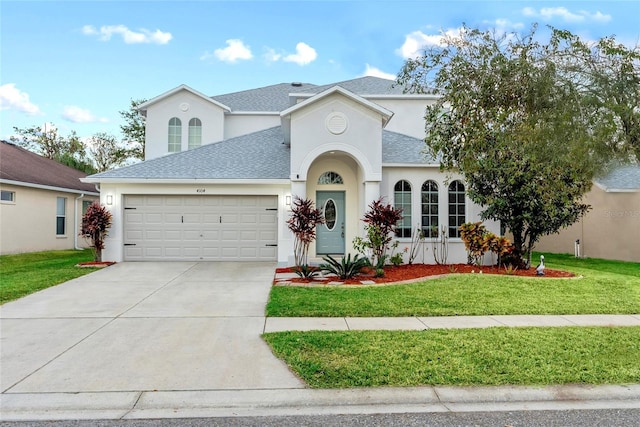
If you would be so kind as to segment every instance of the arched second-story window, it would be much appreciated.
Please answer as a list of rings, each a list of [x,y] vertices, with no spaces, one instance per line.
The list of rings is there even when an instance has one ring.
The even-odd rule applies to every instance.
[[[341,176],[337,173],[336,172],[328,171],[329,172],[325,172],[319,177],[318,182],[319,185],[338,184],[343,184],[343,180]]]
[[[172,153],[181,151],[181,147],[182,143],[181,139],[182,131],[181,125],[181,121],[178,117],[174,117],[169,120],[168,133],[168,152]]]
[[[460,232],[459,227],[466,222],[465,190],[464,184],[457,180],[450,183],[448,190],[448,216],[449,222],[448,226],[449,234],[448,232],[450,238],[460,238]]]
[[[202,123],[200,119],[196,118],[192,118],[189,122],[188,137],[188,149],[199,147],[202,145]]]
[[[421,192],[422,232],[425,237],[433,238],[437,238],[439,234],[439,202],[438,185],[435,181],[430,180],[423,182]]]
[[[411,213],[412,209],[411,204],[411,185],[408,181],[402,180],[396,183],[394,187],[394,207],[402,210],[403,219],[399,221],[396,227],[396,237],[411,237],[412,231],[412,218]]]

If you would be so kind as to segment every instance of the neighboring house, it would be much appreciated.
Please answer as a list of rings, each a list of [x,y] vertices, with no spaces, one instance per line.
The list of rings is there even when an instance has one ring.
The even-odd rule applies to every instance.
[[[81,227],[82,215],[87,206],[100,197],[95,185],[80,182],[87,174],[31,152],[6,141],[1,141],[0,146],[0,254],[5,254],[52,250],[73,249],[87,246],[82,237],[78,237]]]
[[[293,197],[310,198],[323,211],[328,223],[317,228],[317,239],[310,249],[310,256],[353,253],[352,240],[364,232],[363,217],[370,203],[380,198],[404,210],[404,219],[398,230],[399,252],[410,245],[412,232],[417,228],[440,229],[450,238],[448,262],[466,262],[467,258],[457,227],[466,221],[478,221],[480,208],[466,197],[464,184],[459,176],[440,173],[438,161],[424,155],[424,109],[436,99],[433,95],[407,95],[391,81],[370,76],[323,86],[302,83],[282,84],[211,97],[182,85],[138,106],[146,118],[146,160],[141,163],[86,177],[83,182],[100,184],[102,201],[113,212],[113,224],[103,257],[112,261],[175,260],[265,260],[288,264],[293,262],[294,237],[286,225]],[[433,262],[432,246],[427,242],[415,262]],[[488,228],[497,233],[500,225],[490,222]]]
[[[557,234],[544,237],[536,246],[536,250],[543,252],[572,253],[577,255],[577,244],[579,240],[579,255],[585,257],[640,262],[640,166],[626,166],[615,169],[605,176],[596,180],[590,192],[586,194],[584,201],[593,207],[581,220]]]

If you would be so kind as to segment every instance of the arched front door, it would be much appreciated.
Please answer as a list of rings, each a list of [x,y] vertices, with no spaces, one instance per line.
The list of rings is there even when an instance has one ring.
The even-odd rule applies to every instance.
[[[318,191],[316,194],[316,206],[321,209],[325,218],[325,224],[317,226],[316,232],[317,236],[316,245],[316,251],[317,255],[335,254],[345,254],[345,195],[344,191]]]

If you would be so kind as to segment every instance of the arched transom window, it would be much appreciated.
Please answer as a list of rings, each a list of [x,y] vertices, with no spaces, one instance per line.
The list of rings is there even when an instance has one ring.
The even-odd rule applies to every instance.
[[[335,184],[343,184],[343,180],[341,176],[337,173],[336,172],[328,171],[329,172],[324,172],[319,178],[318,180],[318,184],[322,185]]]
[[[408,181],[402,180],[396,183],[394,187],[394,207],[402,210],[403,219],[399,221],[396,227],[396,237],[411,237],[412,230],[411,201],[411,185]]]

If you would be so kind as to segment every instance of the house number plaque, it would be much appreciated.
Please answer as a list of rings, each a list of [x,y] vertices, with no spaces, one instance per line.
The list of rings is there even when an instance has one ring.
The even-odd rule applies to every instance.
[[[196,191],[198,193],[205,193],[206,189],[205,191],[205,188],[197,188]]]

